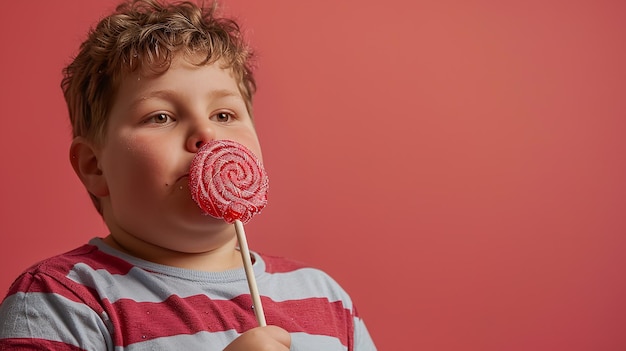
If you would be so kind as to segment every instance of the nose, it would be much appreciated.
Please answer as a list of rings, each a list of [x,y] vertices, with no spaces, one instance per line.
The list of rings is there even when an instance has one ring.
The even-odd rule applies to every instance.
[[[196,126],[191,132],[187,139],[186,143],[186,147],[189,152],[196,153],[200,147],[216,138],[215,131],[209,124],[205,122],[204,124]]]

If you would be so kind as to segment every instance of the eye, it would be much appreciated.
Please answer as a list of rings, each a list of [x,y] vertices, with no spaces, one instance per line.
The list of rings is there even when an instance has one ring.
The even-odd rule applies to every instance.
[[[146,120],[146,123],[163,124],[173,121],[172,117],[165,113],[159,113],[152,116]]]
[[[218,122],[222,123],[226,123],[231,122],[234,118],[233,114],[228,112],[219,112],[215,114],[210,118]]]

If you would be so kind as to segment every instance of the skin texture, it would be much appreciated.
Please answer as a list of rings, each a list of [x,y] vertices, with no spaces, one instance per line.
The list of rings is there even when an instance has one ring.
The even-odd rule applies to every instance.
[[[291,341],[289,333],[279,327],[273,326],[267,326],[265,327],[260,327],[249,330],[243,334],[229,345],[224,351],[242,351],[246,350],[267,351],[289,351]]]
[[[81,137],[74,138],[70,150],[72,165],[88,191],[98,197],[102,203],[103,217],[111,233],[104,241],[111,246],[137,257],[164,265],[206,271],[220,271],[242,267],[241,255],[235,250],[237,242],[234,227],[223,220],[204,215],[191,197],[188,187],[189,167],[195,154],[201,145],[213,139],[234,140],[246,146],[262,160],[260,144],[252,121],[231,71],[221,67],[221,62],[196,67],[183,57],[175,57],[169,70],[158,76],[147,76],[134,73],[124,78],[112,106],[104,143],[97,145]],[[253,329],[243,334],[226,350],[289,350],[289,334],[277,327]]]

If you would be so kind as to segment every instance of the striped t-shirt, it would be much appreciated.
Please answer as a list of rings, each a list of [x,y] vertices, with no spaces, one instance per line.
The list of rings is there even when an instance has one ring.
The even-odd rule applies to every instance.
[[[243,268],[221,272],[202,272],[161,265],[138,259],[111,248],[98,239],[93,239],[88,244],[69,252],[43,261],[30,268],[15,281],[0,307],[0,350],[221,350],[239,335],[257,325]],[[343,350],[368,351],[376,349],[363,322],[346,292],[324,272],[285,259],[254,253],[254,270],[268,325],[279,326],[290,332],[292,339],[291,351]]]

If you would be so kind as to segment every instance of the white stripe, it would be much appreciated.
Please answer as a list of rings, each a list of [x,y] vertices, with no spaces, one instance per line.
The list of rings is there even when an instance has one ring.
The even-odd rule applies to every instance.
[[[342,301],[345,308],[352,309],[352,302],[348,294],[328,275],[324,272],[313,268],[304,268],[285,273],[264,274],[261,279],[256,280],[260,284],[261,294],[271,296],[274,301],[299,300],[314,297],[327,297],[330,302]]]
[[[204,331],[191,335],[177,335],[158,338],[142,342],[132,344],[125,347],[116,347],[115,351],[173,350],[222,350],[233,340],[240,335],[235,330],[215,332],[212,333]]]
[[[354,317],[354,326],[355,330],[354,335],[354,345],[355,343],[354,349],[360,351],[376,351],[376,348],[363,320],[358,317]]]
[[[174,294],[183,298],[198,295],[204,295],[213,300],[229,300],[241,295],[249,293],[243,269],[232,271],[227,275],[221,273],[200,275],[195,271],[188,271],[188,277],[180,277],[147,271],[138,267],[133,267],[126,275],[114,274],[102,269],[96,270],[84,263],[79,263],[68,273],[68,278],[78,283],[97,290],[101,298],[106,298],[113,302],[123,298],[133,300],[137,302],[161,302]],[[293,300],[299,300],[315,297],[327,297],[330,302],[341,301],[346,309],[352,309],[352,303],[346,292],[329,276],[320,270],[309,268],[304,268],[289,272],[269,274],[256,272],[257,281],[261,295],[266,296],[277,302]],[[260,264],[264,267],[264,263],[258,256],[255,265]],[[216,280],[215,277],[226,277],[231,277],[231,279]],[[201,276],[208,277],[208,280],[193,279]],[[240,274],[242,279],[232,279]],[[185,270],[177,270],[179,274]]]
[[[232,330],[231,331],[217,332],[212,333],[208,332],[200,332],[193,335],[177,335],[158,338],[151,340],[128,345],[126,348],[116,347],[115,351],[137,351],[160,350],[222,350],[239,335],[236,331]],[[291,346],[290,351],[346,351],[347,347],[341,344],[338,339],[330,336],[313,335],[305,333],[291,333]]]
[[[291,333],[292,343],[290,351],[321,351],[319,350],[328,351],[346,351],[347,347],[341,344],[340,340],[334,337],[319,335],[313,335],[305,333]]]

